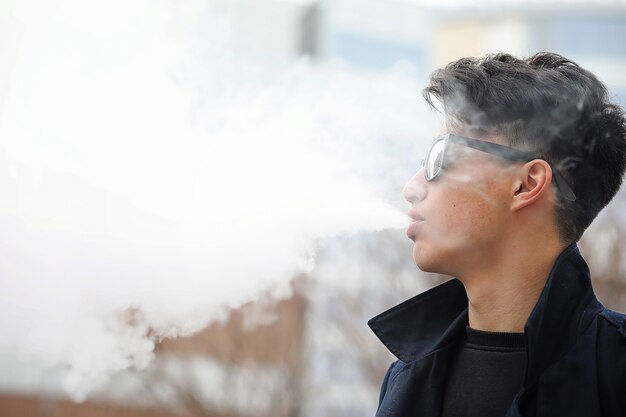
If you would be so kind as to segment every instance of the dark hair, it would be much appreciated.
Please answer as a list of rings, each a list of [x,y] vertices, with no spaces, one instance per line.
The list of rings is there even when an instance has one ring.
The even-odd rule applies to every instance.
[[[562,199],[557,192],[556,219],[561,240],[566,243],[577,241],[596,216],[611,200],[621,186],[626,165],[626,128],[623,109],[609,100],[607,89],[593,74],[560,55],[547,52],[541,52],[526,59],[519,59],[504,53],[493,54],[482,58],[462,58],[432,73],[429,86],[424,89],[423,96],[433,108],[432,96],[442,102],[447,119],[452,125],[459,124],[473,135],[496,134],[510,145],[539,155],[561,173],[576,195],[575,202]]]

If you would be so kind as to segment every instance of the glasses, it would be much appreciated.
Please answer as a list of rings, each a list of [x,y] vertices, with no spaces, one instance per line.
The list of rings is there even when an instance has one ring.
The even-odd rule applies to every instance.
[[[446,152],[449,148],[450,143],[462,145],[471,148],[494,155],[507,160],[515,162],[528,162],[534,159],[544,159],[529,153],[510,147],[486,141],[468,138],[451,134],[447,134],[436,139],[428,152],[425,160],[423,160],[421,166],[426,168],[426,181],[432,181],[442,172],[445,165]],[[556,188],[567,201],[576,201],[576,196],[561,174],[551,165]]]

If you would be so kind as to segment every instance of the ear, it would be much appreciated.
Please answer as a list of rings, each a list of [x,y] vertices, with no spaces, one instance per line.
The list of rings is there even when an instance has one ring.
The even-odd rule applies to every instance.
[[[552,180],[552,170],[550,166],[545,160],[539,159],[535,159],[523,165],[520,170],[518,175],[515,179],[514,188],[515,186],[513,197],[511,201],[511,211],[515,211],[533,204],[549,191]]]

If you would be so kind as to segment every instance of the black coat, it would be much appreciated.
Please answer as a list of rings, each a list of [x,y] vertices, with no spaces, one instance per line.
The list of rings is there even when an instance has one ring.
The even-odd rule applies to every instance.
[[[540,296],[524,327],[527,352],[527,364],[523,387],[515,396],[505,416],[567,417],[626,416],[626,315],[607,310],[596,298],[591,286],[589,270],[576,245],[572,244],[562,252],[555,262]],[[468,318],[466,293],[460,281],[454,279],[405,301],[369,320],[368,325],[391,352],[398,358],[389,368],[382,384],[377,417],[439,417],[441,413],[447,367],[464,338]]]

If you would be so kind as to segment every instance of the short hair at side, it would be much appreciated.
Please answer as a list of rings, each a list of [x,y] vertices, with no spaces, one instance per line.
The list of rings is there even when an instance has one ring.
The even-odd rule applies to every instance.
[[[433,97],[441,102],[448,122],[462,127],[474,135],[496,134],[510,145],[540,155],[562,174],[577,196],[574,202],[562,199],[556,192],[556,220],[561,240],[566,243],[576,242],[602,209],[611,201],[621,186],[626,166],[626,127],[623,108],[610,101],[607,89],[595,76],[572,61],[556,53],[540,52],[526,59],[519,59],[504,53],[493,54],[480,58],[462,58],[432,73],[429,85],[423,91],[424,98],[434,108]]]

